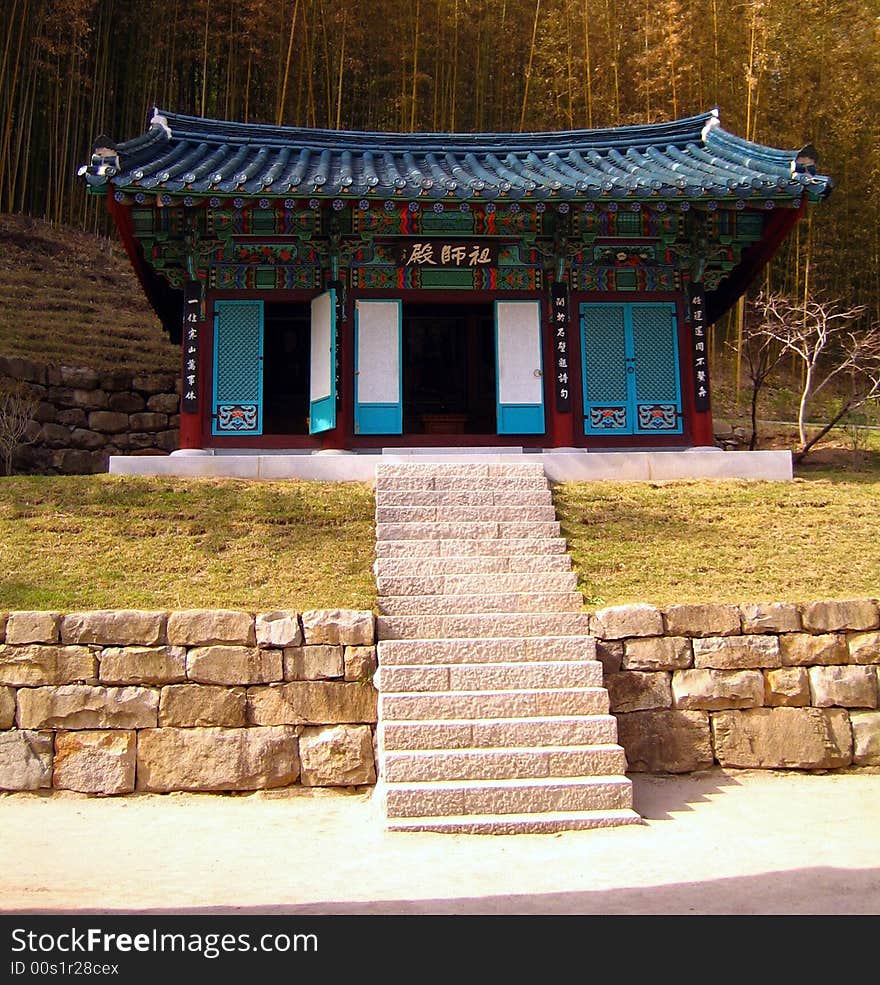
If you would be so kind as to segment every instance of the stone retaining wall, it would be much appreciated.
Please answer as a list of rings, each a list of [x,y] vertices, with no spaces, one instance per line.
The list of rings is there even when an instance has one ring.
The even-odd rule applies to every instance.
[[[27,435],[27,442],[18,449],[14,462],[16,471],[46,474],[86,474],[107,472],[109,455],[130,454],[166,454],[179,447],[179,382],[175,376],[157,374],[101,373],[86,368],[44,366],[22,358],[0,357],[0,386],[19,383],[38,400],[34,419]]]
[[[877,600],[818,601],[809,604],[675,605],[662,609],[643,604],[612,607],[594,612],[591,621],[621,742],[625,749],[629,771],[684,773],[713,767],[821,770],[880,767],[880,611]]]
[[[135,791],[241,791],[290,786],[353,786],[376,783],[374,737],[378,697],[371,681],[377,664],[373,613],[350,609],[252,613],[229,610],[143,611],[109,610],[67,613],[19,611],[0,615],[0,790],[67,789],[95,795],[125,794]]]

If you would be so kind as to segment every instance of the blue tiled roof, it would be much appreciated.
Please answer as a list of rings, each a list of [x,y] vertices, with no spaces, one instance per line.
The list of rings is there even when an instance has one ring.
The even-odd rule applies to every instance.
[[[717,111],[665,123],[594,130],[501,134],[410,134],[336,131],[226,122],[156,111],[145,134],[116,145],[100,140],[90,164],[79,170],[90,186],[175,195],[361,197],[457,199],[466,201],[504,199],[541,199],[594,200],[622,198],[751,199],[820,199],[831,191],[831,179],[815,173],[813,149],[780,150],[746,141],[721,129]]]

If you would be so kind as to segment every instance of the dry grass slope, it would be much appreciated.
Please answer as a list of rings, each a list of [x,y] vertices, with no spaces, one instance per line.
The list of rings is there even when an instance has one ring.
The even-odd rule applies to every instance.
[[[119,242],[68,229],[57,228],[44,221],[17,215],[0,214],[0,355],[21,356],[40,363],[137,372],[177,372],[180,349],[170,343],[149,303]]]

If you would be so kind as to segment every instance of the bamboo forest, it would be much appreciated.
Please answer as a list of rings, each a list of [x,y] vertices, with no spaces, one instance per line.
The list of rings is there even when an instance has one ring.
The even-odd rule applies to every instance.
[[[836,187],[828,202],[799,225],[756,287],[803,297],[814,292],[865,307],[869,322],[880,317],[880,229],[876,204],[880,187],[880,21],[876,0],[570,0],[376,0],[366,5],[333,4],[325,0],[4,0],[4,36],[0,52],[0,211],[25,214],[109,235],[103,201],[88,198],[76,173],[99,133],[121,141],[143,132],[153,108],[229,120],[338,129],[413,132],[510,132],[602,128],[675,119],[718,107],[725,129],[761,144],[796,149],[812,142],[820,153],[818,170],[833,177]]]

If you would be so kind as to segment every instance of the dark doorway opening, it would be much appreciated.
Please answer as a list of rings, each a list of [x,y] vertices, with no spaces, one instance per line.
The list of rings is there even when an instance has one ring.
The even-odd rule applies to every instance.
[[[404,304],[402,333],[403,381],[403,431],[408,434],[494,434],[496,430],[496,388],[494,311],[492,305]]]
[[[311,332],[310,323],[310,310],[308,304],[266,304],[264,310],[264,351],[263,372],[264,434],[308,434]]]

